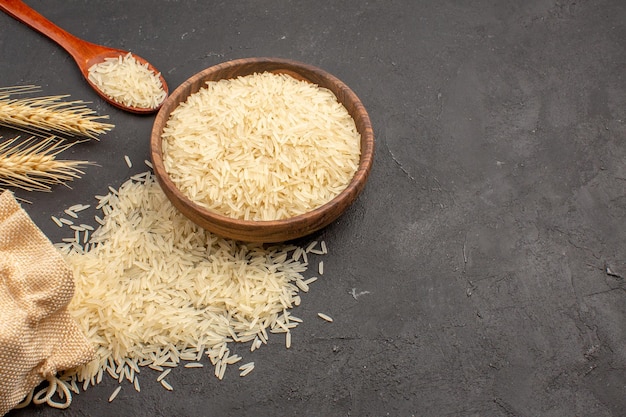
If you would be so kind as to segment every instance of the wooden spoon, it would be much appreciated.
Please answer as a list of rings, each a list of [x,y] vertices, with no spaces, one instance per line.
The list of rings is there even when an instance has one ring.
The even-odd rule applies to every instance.
[[[89,80],[88,71],[93,65],[103,62],[107,58],[115,58],[128,55],[128,51],[106,47],[88,42],[76,37],[62,29],[28,6],[20,0],[0,0],[0,9],[16,19],[45,35],[65,49],[75,60],[84,78],[99,95],[105,100],[116,107],[133,113],[146,114],[153,113],[159,110],[161,104],[155,108],[144,108],[127,106],[114,100],[106,94],[97,86]],[[156,74],[160,72],[143,58],[133,54],[134,58],[141,64],[147,64],[148,68]],[[160,79],[164,92],[168,95],[168,88],[165,80],[161,74]]]

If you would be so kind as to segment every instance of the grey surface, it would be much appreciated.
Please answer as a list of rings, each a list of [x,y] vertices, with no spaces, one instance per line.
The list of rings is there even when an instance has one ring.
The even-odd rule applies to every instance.
[[[388,416],[626,416],[626,151],[626,4],[623,0],[326,1],[34,1],[28,3],[73,34],[93,42],[129,49],[160,68],[172,89],[199,70],[230,59],[253,56],[287,57],[319,66],[345,81],[360,97],[371,116],[378,144],[369,184],[354,206],[339,220],[315,236],[328,242],[324,277],[315,284],[296,313],[306,321],[295,331],[292,348],[286,351],[280,338],[250,357],[245,346],[237,348],[258,367],[244,380],[231,371],[220,383],[209,370],[178,369],[168,378],[177,390],[166,393],[146,370],[139,395],[128,386],[111,405],[106,401],[117,382],[107,380],[75,398],[69,411],[34,406],[9,416]],[[2,85],[37,84],[48,94],[71,94],[72,98],[92,101],[97,112],[109,115],[116,128],[99,142],[79,145],[71,156],[98,162],[70,189],[59,188],[48,194],[29,194],[25,208],[52,241],[64,236],[48,217],[121,183],[147,158],[152,118],[122,113],[100,101],[81,78],[70,57],[53,42],[0,13],[0,77]],[[335,317],[330,325],[315,317],[319,310]],[[130,171],[125,165],[124,154],[137,163]]]

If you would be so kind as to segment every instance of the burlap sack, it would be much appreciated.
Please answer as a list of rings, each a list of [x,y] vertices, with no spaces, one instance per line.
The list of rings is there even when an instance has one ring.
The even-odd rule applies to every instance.
[[[60,371],[73,368],[87,362],[93,358],[93,349],[65,308],[73,296],[74,288],[73,277],[62,257],[17,202],[10,191],[6,191],[0,195],[0,417],[5,414],[23,400],[38,384],[53,377]]]

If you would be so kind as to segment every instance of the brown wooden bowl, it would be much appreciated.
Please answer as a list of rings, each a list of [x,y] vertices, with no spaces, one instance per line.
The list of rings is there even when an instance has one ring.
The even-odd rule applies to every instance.
[[[323,228],[339,217],[354,201],[364,188],[372,166],[374,150],[374,136],[370,120],[366,110],[356,94],[344,83],[332,75],[316,67],[291,60],[274,58],[246,58],[225,62],[208,68],[191,77],[177,88],[163,104],[155,119],[151,135],[151,157],[156,177],[161,187],[169,199],[180,212],[196,224],[222,237],[249,242],[281,242],[303,237]],[[234,78],[263,72],[286,73],[300,80],[311,82],[332,91],[354,119],[357,129],[361,136],[361,154],[358,170],[345,190],[329,202],[310,212],[287,219],[271,221],[254,221],[234,219],[203,208],[186,197],[173,183],[165,169],[162,157],[162,133],[171,113],[175,109],[190,96],[204,87],[206,82]]]

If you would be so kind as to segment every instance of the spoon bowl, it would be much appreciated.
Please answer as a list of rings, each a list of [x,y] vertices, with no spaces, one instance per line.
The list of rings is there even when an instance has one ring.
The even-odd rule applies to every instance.
[[[112,105],[123,110],[139,114],[149,114],[158,112],[165,99],[156,108],[144,108],[125,105],[111,98],[89,79],[89,68],[101,63],[110,58],[115,58],[127,56],[128,51],[112,48],[90,43],[85,41],[81,41],[83,45],[89,49],[84,52],[70,53],[76,62],[83,76],[89,85],[94,89],[97,94]],[[146,65],[151,72],[158,74],[163,88],[167,96],[169,94],[167,85],[165,80],[158,70],[149,62],[143,58],[133,53],[133,58],[141,64]]]
[[[164,100],[155,108],[144,108],[126,105],[115,100],[104,92],[89,79],[89,69],[93,66],[103,62],[108,58],[125,57],[130,52],[119,49],[112,48],[88,42],[77,37],[62,29],[34,10],[20,0],[0,0],[0,9],[11,16],[51,39],[66,50],[74,59],[81,73],[90,86],[94,89],[99,96],[112,105],[123,110],[139,114],[148,114],[157,112]],[[166,96],[169,94],[167,84],[161,73],[147,61],[133,53],[132,55],[136,61],[147,66],[147,68],[155,74],[159,74],[159,78]]]

